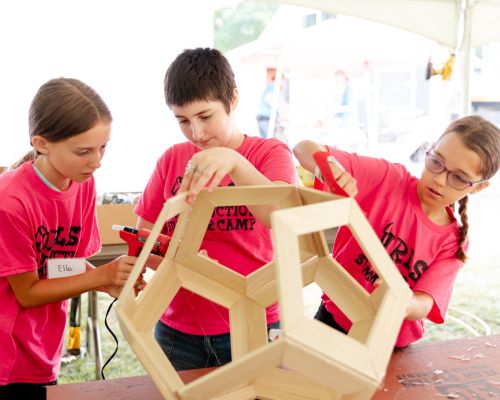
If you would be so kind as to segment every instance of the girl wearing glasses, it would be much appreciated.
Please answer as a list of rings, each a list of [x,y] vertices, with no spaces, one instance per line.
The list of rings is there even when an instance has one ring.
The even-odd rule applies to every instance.
[[[315,167],[313,154],[318,151],[327,151],[343,168],[333,161],[330,167],[338,183],[352,196],[356,199],[401,274],[412,290],[413,296],[407,308],[407,313],[395,345],[403,347],[421,338],[424,333],[424,317],[435,323],[443,323],[457,273],[466,260],[468,222],[467,211],[468,195],[476,193],[486,188],[500,166],[500,131],[496,126],[479,116],[468,116],[452,122],[426,155],[425,166],[419,179],[411,175],[403,165],[391,163],[385,160],[351,154],[307,140],[300,143],[294,147],[294,153],[303,167],[314,173]],[[332,256],[370,293],[374,289],[379,276],[347,227],[340,227],[335,241]],[[349,332],[351,322],[324,293],[322,301],[315,318],[343,332]],[[455,206],[458,202],[457,216],[460,222],[455,217]]]

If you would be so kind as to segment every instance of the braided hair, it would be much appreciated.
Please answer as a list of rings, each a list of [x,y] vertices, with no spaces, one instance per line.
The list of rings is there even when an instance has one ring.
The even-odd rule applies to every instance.
[[[463,244],[467,237],[469,226],[468,221],[467,208],[467,204],[469,199],[467,195],[458,201],[459,208],[458,209],[459,217],[460,215],[461,224],[459,228],[459,233],[458,248],[455,253],[455,256],[462,262],[466,261],[467,257],[463,248]],[[450,207],[455,211],[455,206],[453,203]]]

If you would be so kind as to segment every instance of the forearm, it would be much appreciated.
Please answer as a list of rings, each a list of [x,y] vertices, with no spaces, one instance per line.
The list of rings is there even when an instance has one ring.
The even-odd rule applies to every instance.
[[[95,289],[108,283],[104,276],[104,272],[98,269],[94,269],[81,274],[69,277],[49,279],[38,280],[28,287],[16,290],[14,292],[19,303],[22,307],[27,308],[39,306],[71,298],[79,295],[90,290]],[[15,277],[12,277],[8,280],[15,279]]]
[[[425,293],[419,292],[414,292],[407,309],[406,320],[418,320],[427,317],[432,308],[434,302],[433,298],[429,295]]]
[[[229,175],[235,185],[239,186],[260,185],[271,185],[279,182],[273,182],[258,170],[246,158],[236,151],[225,147],[216,147],[210,149],[204,150],[194,155],[188,163],[188,167],[184,175],[181,187],[179,192],[188,192],[186,200],[190,205],[199,193],[205,189],[210,192],[216,188],[225,177]],[[271,212],[278,208],[274,205],[249,206],[253,215],[263,223],[269,227],[269,216]]]
[[[140,229],[144,228],[147,229],[152,230],[152,229],[154,225],[153,223],[146,220],[139,216],[136,222],[136,229]]]
[[[316,163],[313,157],[314,153],[321,151],[327,151],[326,147],[315,142],[310,140],[304,140],[299,143],[293,148],[293,152],[295,156],[303,168],[313,173],[315,172]]]
[[[328,152],[328,148],[324,146],[309,140],[306,140],[301,142],[294,147],[294,154],[302,166],[302,167],[316,175],[316,162],[313,157],[316,152]],[[353,198],[357,195],[358,191],[357,182],[355,178],[338,163],[335,159],[331,160],[327,158],[328,164],[332,174],[336,182],[344,191],[348,195]],[[335,193],[336,191],[326,185],[327,190],[332,191]]]
[[[271,213],[279,209],[279,206],[276,204],[272,205],[264,205],[248,206],[248,207],[251,212],[255,217],[258,220],[265,226],[269,228],[271,226],[270,217]]]
[[[273,183],[271,181],[259,171],[255,167],[253,164],[240,154],[234,151],[233,155],[238,158],[235,162],[236,166],[229,174],[234,183],[238,186],[261,185],[269,185]]]

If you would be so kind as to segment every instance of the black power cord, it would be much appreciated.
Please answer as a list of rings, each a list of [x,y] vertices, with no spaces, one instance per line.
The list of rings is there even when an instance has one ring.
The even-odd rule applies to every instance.
[[[116,345],[115,349],[111,355],[104,364],[101,369],[101,376],[104,381],[105,379],[104,370],[105,368],[110,362],[117,353],[118,352],[119,342],[117,337],[108,324],[107,318],[112,308],[112,307],[117,300],[116,297],[109,305],[106,313],[104,322],[107,329],[115,340]]]

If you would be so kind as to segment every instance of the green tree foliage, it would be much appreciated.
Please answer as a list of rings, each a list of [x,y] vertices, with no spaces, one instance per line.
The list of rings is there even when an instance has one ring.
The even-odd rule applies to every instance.
[[[234,6],[222,7],[214,11],[214,47],[224,52],[252,41],[258,38],[277,9],[278,5],[260,1],[246,0],[242,0]]]

